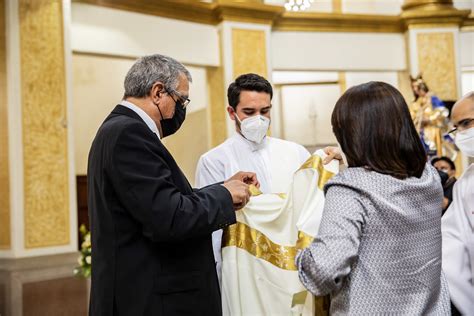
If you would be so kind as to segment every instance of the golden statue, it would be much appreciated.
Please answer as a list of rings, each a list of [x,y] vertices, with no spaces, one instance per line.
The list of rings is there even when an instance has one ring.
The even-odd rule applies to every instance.
[[[442,100],[429,91],[428,87],[421,75],[414,78],[410,77],[412,89],[415,98],[410,107],[410,112],[416,128],[420,135],[421,139],[429,157],[440,156],[445,156],[449,157],[453,160],[456,158],[457,152],[454,145],[454,141],[448,133],[450,129],[449,116],[449,111],[445,106]]]

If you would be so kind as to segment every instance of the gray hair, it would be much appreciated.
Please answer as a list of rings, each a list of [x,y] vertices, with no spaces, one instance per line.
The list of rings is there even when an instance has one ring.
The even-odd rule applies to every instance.
[[[179,76],[183,74],[185,75],[189,82],[192,82],[192,78],[189,72],[181,63],[170,57],[158,54],[145,56],[138,59],[130,69],[127,74],[124,81],[124,99],[128,97],[143,98],[149,94],[153,85],[158,81],[162,82],[166,88],[175,90],[179,83]]]

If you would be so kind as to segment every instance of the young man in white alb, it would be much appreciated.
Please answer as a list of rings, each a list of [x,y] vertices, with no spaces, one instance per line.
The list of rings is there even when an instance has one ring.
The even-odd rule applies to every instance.
[[[201,156],[196,171],[196,186],[201,187],[224,180],[238,171],[244,170],[255,173],[259,182],[262,193],[281,193],[286,192],[291,182],[294,172],[310,157],[310,153],[301,145],[280,139],[267,136],[267,132],[270,127],[273,90],[271,84],[264,78],[256,74],[250,74],[240,75],[229,87],[227,93],[229,105],[227,109],[230,119],[235,121],[236,134],[231,137],[221,144]],[[221,244],[222,230],[213,233],[213,245],[219,279],[221,275]]]

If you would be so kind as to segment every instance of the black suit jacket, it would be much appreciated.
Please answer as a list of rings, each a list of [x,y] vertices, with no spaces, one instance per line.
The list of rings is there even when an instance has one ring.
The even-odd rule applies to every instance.
[[[158,138],[135,112],[119,104],[102,124],[94,140],[89,154],[88,171],[88,196],[92,246],[92,281],[90,315],[97,315],[217,315],[221,315],[221,301],[212,248],[211,233],[236,221],[230,193],[218,183],[199,190],[193,190],[171,155]]]

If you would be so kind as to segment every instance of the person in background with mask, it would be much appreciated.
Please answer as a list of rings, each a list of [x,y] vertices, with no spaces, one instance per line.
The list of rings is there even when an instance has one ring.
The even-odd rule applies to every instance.
[[[222,181],[238,171],[244,170],[254,172],[259,180],[261,193],[281,193],[286,192],[291,182],[294,172],[310,157],[310,153],[302,146],[295,143],[267,136],[271,120],[271,114],[273,90],[271,84],[263,77],[252,73],[240,75],[229,87],[227,94],[229,105],[227,109],[230,119],[234,121],[236,133],[220,145],[201,156],[197,166],[196,175],[196,187],[203,187],[216,182]],[[221,264],[221,246],[222,230],[213,233],[213,244],[217,270],[220,278]]]
[[[453,190],[453,201],[443,217],[441,226],[442,230],[443,269],[448,281],[451,300],[454,306],[452,315],[474,315],[474,166],[472,162],[455,184]],[[474,92],[470,92],[458,101],[453,107],[451,114],[451,119],[455,129],[451,132],[455,137],[455,143],[462,153],[469,157],[474,157]]]
[[[454,162],[448,157],[443,156],[441,157],[436,157],[431,160],[431,164],[437,169],[441,176],[444,194],[443,205],[443,215],[451,203],[453,198],[453,188],[456,181],[455,172],[456,174],[456,168]]]
[[[124,82],[125,93],[122,101],[105,120],[99,129],[91,147],[88,164],[88,196],[92,246],[92,283],[89,315],[222,315],[220,294],[212,250],[211,233],[236,222],[235,210],[242,208],[249,199],[249,184],[259,185],[254,173],[240,172],[221,184],[213,184],[199,190],[192,188],[171,155],[162,143],[161,139],[176,132],[184,121],[191,79],[191,75],[184,66],[172,58],[156,54],[138,59],[128,72]]]

